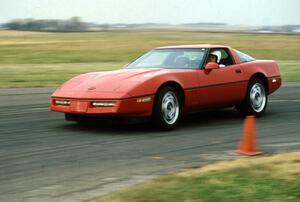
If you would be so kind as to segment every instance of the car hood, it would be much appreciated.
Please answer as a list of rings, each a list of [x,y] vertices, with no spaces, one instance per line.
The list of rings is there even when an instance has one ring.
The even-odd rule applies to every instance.
[[[149,78],[153,77],[155,75],[159,74],[159,72],[164,71],[164,69],[156,68],[150,69],[124,69],[112,71],[102,72],[94,72],[80,75],[75,77],[64,83],[61,87],[56,90],[52,96],[62,96],[62,94],[67,95],[72,92],[73,95],[76,91],[79,95],[80,92],[89,92],[90,94],[94,92],[111,93],[128,93],[128,90]],[[119,89],[122,87],[122,90]]]

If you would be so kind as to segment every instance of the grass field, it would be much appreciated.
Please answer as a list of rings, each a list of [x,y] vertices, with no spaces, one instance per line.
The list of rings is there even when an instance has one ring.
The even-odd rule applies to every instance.
[[[48,33],[32,32],[10,31],[0,31],[0,87],[29,87],[56,86],[73,76],[80,73],[94,71],[116,69],[120,68],[143,53],[155,47],[159,46],[179,44],[187,44],[208,43],[229,45],[247,53],[258,59],[273,59],[278,60],[285,81],[300,81],[300,35],[257,34],[229,33],[208,33],[194,32],[172,31],[141,31],[133,32],[129,31],[103,32],[77,33]]]
[[[162,177],[135,186],[126,190],[112,193],[100,198],[92,200],[91,202],[180,202],[184,201],[195,202],[214,202],[218,201],[227,202],[238,202],[242,201],[261,202],[278,202],[283,201],[296,202],[300,201],[300,152],[292,152],[294,153],[281,154],[269,157],[250,158],[240,159],[232,161],[227,161],[208,165],[198,169],[189,170],[176,174]]]

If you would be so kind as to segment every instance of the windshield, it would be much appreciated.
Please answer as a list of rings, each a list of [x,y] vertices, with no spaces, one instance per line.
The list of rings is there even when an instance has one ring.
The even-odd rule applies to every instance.
[[[188,69],[193,68],[198,68],[202,65],[206,51],[207,50],[202,48],[200,49],[190,48],[186,49],[180,48],[175,48],[173,49],[155,49],[145,54],[130,64],[127,68],[176,68],[180,69],[184,68]]]

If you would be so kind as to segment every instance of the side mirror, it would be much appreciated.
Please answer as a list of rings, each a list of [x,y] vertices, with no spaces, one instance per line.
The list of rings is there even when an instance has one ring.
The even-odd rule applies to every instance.
[[[205,65],[205,69],[208,70],[219,69],[219,65],[217,63],[213,62],[210,62]]]

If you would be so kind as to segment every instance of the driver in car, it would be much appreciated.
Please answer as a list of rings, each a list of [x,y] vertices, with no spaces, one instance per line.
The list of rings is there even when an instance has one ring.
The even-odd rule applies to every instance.
[[[219,65],[219,67],[225,67],[225,65],[221,64],[219,64],[219,63],[221,59],[221,51],[215,50],[217,51],[214,51],[210,52],[208,58],[207,63],[211,62],[218,63]]]

